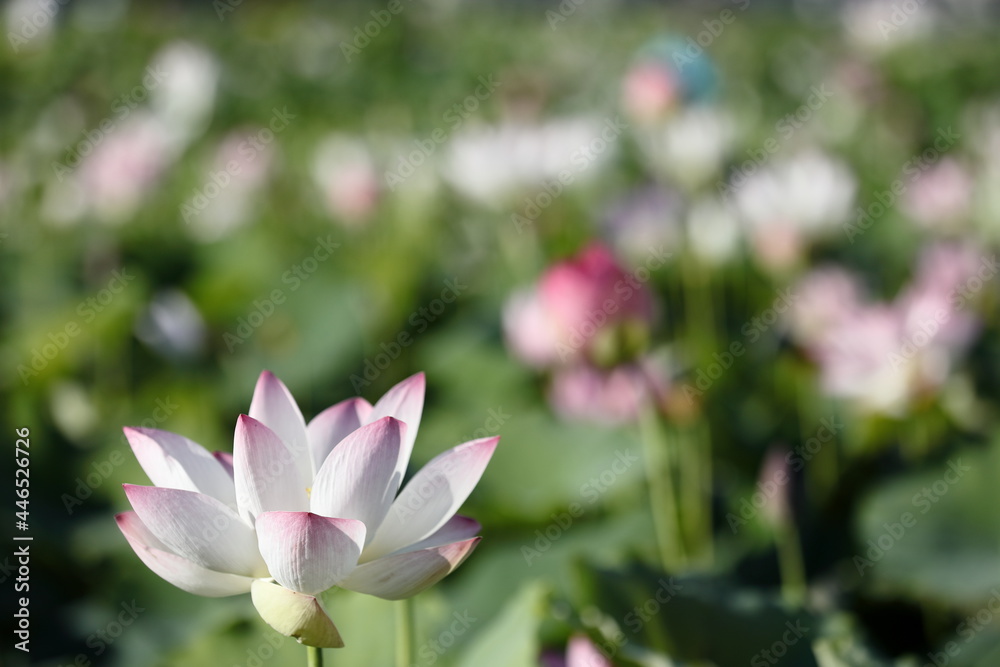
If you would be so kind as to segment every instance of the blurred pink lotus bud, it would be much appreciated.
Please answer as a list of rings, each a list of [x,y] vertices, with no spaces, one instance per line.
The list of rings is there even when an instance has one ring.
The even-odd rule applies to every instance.
[[[566,667],[612,667],[612,663],[594,644],[590,639],[582,635],[577,635],[570,639],[567,650],[566,663]]]
[[[807,345],[817,340],[832,327],[845,320],[861,306],[862,288],[857,277],[840,267],[830,266],[814,270],[805,276],[794,290],[798,297],[796,305],[789,313],[789,323],[794,337]]]
[[[372,154],[362,140],[335,134],[322,142],[314,159],[312,173],[315,182],[322,192],[325,205],[329,214],[347,226],[357,226],[363,224],[372,216],[379,201],[380,191],[379,177]]]
[[[633,66],[625,75],[622,91],[622,102],[624,109],[629,116],[640,122],[649,122],[665,116],[677,103],[680,92],[680,86],[673,69],[657,62],[640,62]]]
[[[511,351],[525,362],[539,367],[570,362],[582,357],[601,366],[608,366],[620,360],[634,357],[644,346],[652,319],[653,303],[649,290],[632,275],[625,272],[608,249],[601,244],[592,244],[574,257],[551,266],[543,275],[534,288],[514,295],[507,304],[504,315],[505,332]]]
[[[971,204],[973,188],[973,179],[965,168],[957,161],[951,158],[943,158],[940,162],[919,174],[916,180],[909,185],[901,204],[904,211],[924,227],[949,229],[957,226],[963,221],[969,210]]]

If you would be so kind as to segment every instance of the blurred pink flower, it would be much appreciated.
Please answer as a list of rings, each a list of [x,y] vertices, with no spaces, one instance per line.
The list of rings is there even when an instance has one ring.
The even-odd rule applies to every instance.
[[[806,277],[798,291],[800,302],[791,320],[792,333],[819,365],[822,387],[831,395],[855,400],[861,407],[876,412],[897,415],[902,414],[914,398],[936,391],[947,379],[956,358],[973,340],[979,328],[979,318],[966,307],[986,281],[995,275],[996,267],[984,259],[971,245],[935,244],[924,249],[912,281],[891,303],[868,303],[861,301],[858,284],[849,274],[833,269],[823,269]]]
[[[322,142],[314,159],[312,172],[315,183],[322,192],[325,206],[331,216],[348,226],[357,226],[366,222],[374,212],[380,197],[380,182],[373,157],[363,141],[350,137],[333,135]]]
[[[420,373],[396,385],[373,406],[361,398],[348,399],[325,410],[307,424],[287,388],[271,372],[261,373],[248,414],[238,417],[233,454],[210,453],[189,439],[168,432],[145,428],[124,429],[138,461],[155,486],[124,485],[133,510],[117,516],[119,528],[142,561],[159,576],[190,593],[216,597],[250,592],[261,616],[276,629],[312,645],[343,646],[342,642],[318,595],[334,585],[391,600],[409,597],[434,584],[455,569],[478,544],[479,523],[454,513],[476,486],[497,445],[498,437],[473,440],[441,454],[419,471],[397,496],[419,426],[424,396],[424,377]]]
[[[604,423],[611,425],[627,423],[637,419],[644,405],[661,403],[665,390],[665,381],[661,375],[649,373],[639,364],[623,364],[606,371],[582,364],[559,369],[554,372],[549,390],[549,401],[558,414],[566,419]]]
[[[622,102],[624,109],[629,116],[640,122],[651,122],[664,116],[674,107],[680,95],[680,86],[674,69],[664,64],[652,61],[644,61],[633,65],[625,75],[622,90]]]
[[[974,186],[973,178],[965,168],[956,160],[946,157],[920,174],[916,180],[909,184],[901,204],[903,210],[923,226],[931,228],[953,229],[961,223],[969,212],[971,206]]]
[[[652,320],[653,303],[650,291],[631,275],[625,272],[608,249],[601,244],[592,244],[574,257],[551,266],[542,276],[536,286],[511,296],[504,313],[504,327],[510,350],[523,361],[537,367],[568,363],[582,357],[602,365],[616,360],[635,346],[637,337],[643,339]]]
[[[845,320],[862,306],[862,287],[857,277],[842,268],[834,266],[826,266],[812,271],[800,281],[795,291],[798,296],[797,306],[789,311],[790,323],[793,335],[800,341],[814,341],[831,327]]]

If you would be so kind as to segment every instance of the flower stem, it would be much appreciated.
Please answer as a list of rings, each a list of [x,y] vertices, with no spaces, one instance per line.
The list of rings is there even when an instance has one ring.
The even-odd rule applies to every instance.
[[[777,528],[776,543],[781,579],[781,586],[783,597],[786,603],[792,606],[802,605],[807,587],[807,582],[804,565],[800,538],[794,518],[789,517]]]
[[[640,439],[643,446],[650,507],[662,569],[668,572],[673,571],[684,563],[683,544],[679,531],[676,492],[673,484],[672,467],[669,463],[669,452],[665,442],[663,442],[655,413],[650,406],[646,406],[640,417]]]
[[[323,657],[322,648],[310,646],[307,646],[307,667],[323,667]]]
[[[407,598],[397,603],[396,612],[397,635],[396,652],[396,661],[397,667],[410,667],[416,664],[414,652],[416,645],[415,606],[412,598]]]

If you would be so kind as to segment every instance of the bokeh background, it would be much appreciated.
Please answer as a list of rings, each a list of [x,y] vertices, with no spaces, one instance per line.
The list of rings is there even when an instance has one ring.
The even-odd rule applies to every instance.
[[[121,433],[122,425],[150,425],[186,435],[212,449],[231,450],[234,419],[248,408],[258,372],[270,368],[290,387],[307,417],[359,393],[371,401],[415,371],[427,372],[428,397],[413,463],[473,437],[500,434],[498,453],[463,510],[484,524],[482,545],[454,575],[417,598],[421,665],[508,666],[556,664],[570,636],[585,634],[619,665],[995,665],[1000,658],[1000,468],[996,248],[1000,235],[1000,65],[995,6],[978,2],[614,3],[469,3],[452,0],[395,0],[385,3],[150,3],[17,0],[4,5],[0,57],[0,283],[4,484],[13,479],[14,427],[30,427],[31,663],[4,638],[4,665],[301,665],[305,651],[264,626],[247,596],[211,600],[183,593],[146,570],[118,532],[112,515],[128,508],[121,483],[148,483]],[[337,667],[390,664],[394,633],[392,603],[336,590],[328,600],[348,647],[327,654]],[[9,624],[13,607],[14,492],[4,493],[2,596]],[[556,321],[579,338],[567,354],[543,350]],[[626,317],[590,307],[622,298],[619,279],[635,286]]]

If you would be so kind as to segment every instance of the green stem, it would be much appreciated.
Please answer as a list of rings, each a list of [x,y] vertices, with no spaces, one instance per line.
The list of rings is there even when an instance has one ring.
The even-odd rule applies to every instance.
[[[412,598],[407,598],[397,603],[396,610],[397,635],[396,652],[396,661],[397,667],[410,667],[416,664],[414,652],[416,647],[415,606]]]
[[[323,656],[322,649],[318,647],[307,646],[307,667],[323,667]]]
[[[782,519],[781,525],[777,529],[776,544],[782,583],[782,595],[787,604],[794,606],[802,604],[807,586],[806,578],[799,534],[793,518]]]
[[[662,568],[667,572],[673,571],[684,562],[683,545],[679,528],[676,495],[673,483],[672,466],[669,465],[669,453],[665,444],[661,439],[656,417],[651,407],[647,406],[642,412],[640,419],[640,439],[643,447],[650,508]],[[667,459],[668,465],[663,465],[662,459]]]

